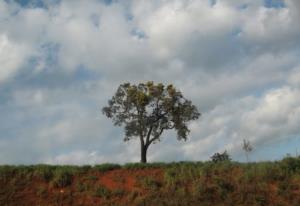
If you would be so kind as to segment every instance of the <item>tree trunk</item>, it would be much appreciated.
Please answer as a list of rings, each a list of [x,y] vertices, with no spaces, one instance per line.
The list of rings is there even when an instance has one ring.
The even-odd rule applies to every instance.
[[[147,148],[149,148],[145,145],[141,144],[141,163],[147,163],[147,156],[146,158],[147,152]]]

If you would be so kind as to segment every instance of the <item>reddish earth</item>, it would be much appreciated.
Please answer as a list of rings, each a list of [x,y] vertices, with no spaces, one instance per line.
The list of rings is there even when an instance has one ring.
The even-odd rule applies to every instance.
[[[300,172],[289,173],[271,172],[267,170],[262,170],[259,172],[252,173],[248,170],[238,166],[225,167],[221,165],[212,165],[214,169],[194,168],[193,165],[187,166],[181,165],[176,165],[172,167],[150,168],[127,168],[115,169],[108,171],[101,171],[95,167],[87,169],[81,168],[81,170],[69,170],[63,167],[52,167],[52,175],[48,176],[47,170],[41,172],[36,166],[34,170],[26,170],[20,167],[17,173],[16,170],[4,170],[5,168],[0,173],[0,206],[91,206],[102,205],[119,206],[123,205],[136,206],[150,205],[157,206],[164,205],[183,206],[187,205],[220,206],[300,206]],[[61,170],[64,173],[57,173]]]
[[[13,190],[2,197],[0,192],[0,205],[14,206],[28,205],[33,206],[38,205],[42,206],[53,205],[61,206],[66,205],[106,205],[106,196],[110,195],[109,199],[110,205],[126,205],[130,200],[131,194],[139,193],[140,196],[144,190],[137,182],[140,176],[142,178],[150,177],[162,181],[163,173],[161,169],[150,168],[152,169],[127,170],[125,169],[117,169],[105,172],[92,172],[82,175],[75,176],[72,180],[72,184],[68,186],[60,188],[55,187],[44,181],[33,177],[31,181],[22,183],[17,181],[14,185],[6,185],[8,190]],[[105,191],[109,191],[113,195],[105,194],[105,192],[97,194],[97,188],[105,188]],[[81,189],[79,185],[83,186]]]

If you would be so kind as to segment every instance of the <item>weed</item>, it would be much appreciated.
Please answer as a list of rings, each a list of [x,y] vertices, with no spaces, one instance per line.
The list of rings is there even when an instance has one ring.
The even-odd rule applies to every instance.
[[[111,196],[111,192],[108,188],[103,185],[100,185],[96,186],[96,187],[93,194],[96,197],[104,198],[106,199],[110,197]]]
[[[52,185],[57,188],[61,187],[65,187],[71,185],[73,177],[73,176],[72,172],[67,169],[63,168],[55,170],[54,175],[52,182]]]
[[[160,188],[162,186],[161,183],[152,177],[147,177],[149,176],[144,177],[140,176],[136,179],[137,181],[136,182],[137,186],[140,186],[146,189],[152,190],[156,190]]]
[[[23,205],[28,203],[20,202],[22,199],[26,199],[27,189],[32,194],[36,194],[40,201],[48,200],[49,205],[74,205],[73,200],[83,205],[82,197],[89,201],[89,205],[97,204],[100,202],[104,205],[183,205],[198,205],[205,206],[214,205],[218,206],[231,205],[243,206],[244,205],[263,206],[268,205],[295,206],[300,205],[300,198],[298,194],[300,189],[300,158],[287,157],[280,161],[274,162],[242,163],[222,161],[217,163],[207,162],[154,163],[148,164],[133,163],[122,166],[114,164],[97,165],[93,167],[89,166],[54,166],[50,165],[22,166],[0,166],[0,205]],[[113,173],[117,175],[111,177],[113,181],[127,186],[126,179],[121,172],[136,174],[136,184],[132,190],[127,192],[123,187],[117,189],[111,190],[103,185],[98,185],[98,172],[113,170],[121,167],[123,171]],[[149,168],[159,168],[163,173],[163,180],[158,179],[150,175],[143,175],[145,171],[141,173],[131,170],[146,170]],[[49,184],[56,188],[61,188],[57,190],[48,189]],[[76,195],[71,195],[74,190]],[[57,193],[62,190],[64,193]],[[73,178],[75,183],[73,188]]]

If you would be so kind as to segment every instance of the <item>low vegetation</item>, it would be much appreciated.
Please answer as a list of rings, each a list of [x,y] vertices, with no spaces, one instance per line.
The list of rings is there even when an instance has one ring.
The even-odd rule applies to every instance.
[[[110,164],[91,166],[55,166],[45,165],[23,166],[0,166],[0,205],[101,205],[181,205],[220,206],[231,205],[240,206],[244,205],[259,206],[300,206],[300,158],[287,157],[280,161],[272,162],[244,163],[233,162],[219,154],[214,156],[219,161],[139,164],[134,163],[122,165]]]

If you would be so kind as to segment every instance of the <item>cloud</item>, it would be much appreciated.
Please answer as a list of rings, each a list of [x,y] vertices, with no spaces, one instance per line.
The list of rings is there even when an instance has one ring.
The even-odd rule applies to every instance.
[[[257,155],[263,149],[262,145],[274,146],[279,141],[287,142],[291,139],[298,137],[300,132],[296,126],[299,115],[299,31],[298,21],[300,13],[300,6],[297,0],[286,0],[283,7],[268,6],[262,1],[236,0],[200,1],[177,0],[173,1],[114,1],[110,2],[94,0],[86,2],[48,0],[41,4],[37,1],[29,1],[25,4],[19,4],[13,1],[0,1],[0,114],[0,148],[1,154],[0,163],[34,163],[38,162],[82,164],[86,163],[139,161],[139,142],[122,143],[122,128],[117,128],[101,114],[101,110],[121,82],[129,81],[136,83],[142,81],[153,80],[157,82],[172,83],[197,105],[203,114],[200,120],[191,124],[191,139],[187,142],[177,142],[172,132],[164,135],[161,143],[150,147],[149,156],[150,161],[163,161],[207,159],[214,152],[228,149],[236,159],[240,159],[240,144],[243,138],[249,138],[257,148]],[[262,157],[256,156],[255,159],[270,158],[267,153]],[[279,152],[288,151],[287,147]]]
[[[27,45],[18,44],[14,42],[13,42],[4,34],[0,34],[0,66],[1,64],[0,73],[0,83],[1,83],[8,80],[14,76],[17,72],[22,67],[29,55],[30,51],[26,46]]]
[[[266,91],[262,96],[248,96],[241,99],[232,100],[218,106],[210,112],[203,114],[203,118],[197,123],[191,125],[194,141],[184,146],[183,153],[191,159],[207,159],[213,152],[226,150],[238,157],[243,153],[241,146],[243,139],[249,139],[258,152],[264,145],[271,145],[280,141],[289,139],[299,135],[300,131],[298,125],[300,114],[300,107],[299,88],[295,88],[287,86],[283,87]],[[275,158],[280,158],[279,153]],[[257,157],[263,159],[267,157]],[[275,157],[267,156],[273,159]]]
[[[134,5],[132,10],[134,19],[141,30],[145,32],[149,39],[150,46],[155,50],[156,57],[161,59],[178,58],[185,62],[189,66],[207,68],[219,67],[221,62],[225,62],[230,60],[218,49],[222,47],[229,50],[235,50],[234,46],[225,40],[230,40],[230,35],[237,25],[237,11],[221,2],[212,7],[208,1],[167,1],[163,2],[157,7],[149,6],[149,3],[145,1],[140,1]]]
[[[82,164],[93,165],[97,163],[98,162],[102,162],[106,160],[103,157],[99,156],[97,156],[97,151],[88,152],[86,151],[75,151],[68,154],[62,154],[50,159],[46,160],[45,162],[48,164],[73,164],[78,165]]]

